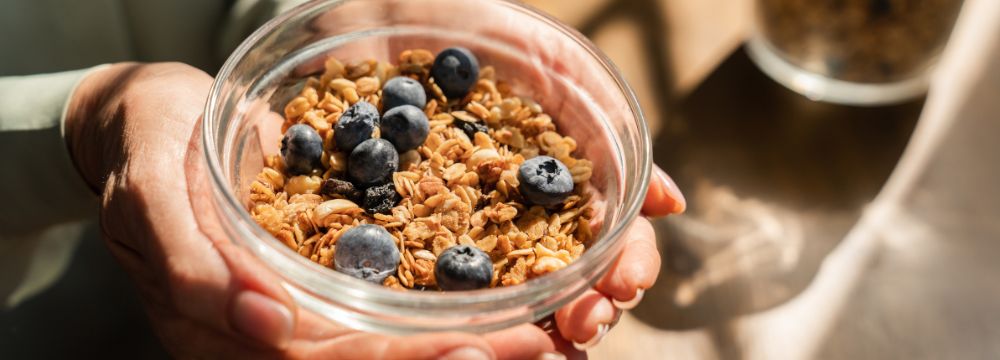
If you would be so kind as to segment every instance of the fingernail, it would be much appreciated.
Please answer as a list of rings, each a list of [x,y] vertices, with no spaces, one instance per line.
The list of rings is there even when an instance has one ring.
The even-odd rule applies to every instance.
[[[536,322],[535,325],[547,333],[553,333],[556,329],[556,325],[554,315],[550,315],[545,318]]]
[[[665,173],[662,169],[656,167],[655,171],[658,177],[663,181],[666,186],[666,190],[670,198],[674,199],[674,206],[670,213],[677,214],[683,213],[686,208],[686,200],[683,194],[669,175]]]
[[[487,360],[491,359],[491,356],[479,348],[473,347],[462,347],[449,352],[440,358],[442,360]]]
[[[622,310],[629,310],[635,308],[641,301],[644,295],[644,289],[638,289],[635,295],[632,299],[625,301],[621,301],[613,298],[612,302],[615,307]]]
[[[615,327],[621,319],[622,316],[624,312],[625,311],[619,308],[615,308],[615,313],[613,321],[609,324],[609,331],[611,330],[610,329]]]
[[[554,352],[546,352],[541,354],[535,359],[540,360],[566,360],[567,358],[566,356],[560,353]]]
[[[573,347],[580,351],[584,351],[595,346],[600,343],[600,342],[610,329],[610,325],[606,324],[601,324],[598,326],[598,330],[594,337],[584,343],[573,342]]]
[[[257,341],[278,348],[284,348],[293,336],[293,316],[290,310],[282,304],[268,297],[253,291],[243,291],[236,296],[233,303],[230,316],[230,323],[236,331]]]

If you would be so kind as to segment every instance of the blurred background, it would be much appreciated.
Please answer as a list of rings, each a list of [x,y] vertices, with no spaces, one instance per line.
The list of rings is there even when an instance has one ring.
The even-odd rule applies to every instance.
[[[776,359],[993,358],[1000,353],[1000,283],[994,280],[1000,273],[1000,224],[1000,193],[996,188],[1000,165],[992,157],[1000,148],[1000,0],[869,0],[529,0],[529,4],[552,14],[592,39],[616,63],[635,90],[653,132],[655,162],[671,174],[688,199],[687,214],[655,222],[663,262],[659,281],[590,355],[598,359]],[[165,358],[152,334],[130,283],[96,237],[97,230],[88,227],[89,236],[79,244],[64,275],[53,286],[0,312],[0,358],[102,357],[115,358]]]
[[[659,280],[636,310],[631,311],[590,355],[604,359],[686,358],[759,359],[995,358],[1000,352],[1000,310],[995,306],[999,288],[994,280],[1000,269],[994,258],[1000,237],[997,181],[1000,167],[985,154],[997,153],[1000,119],[995,99],[1000,98],[999,2],[966,0],[957,30],[951,31],[962,1],[752,1],[592,0],[572,2],[529,1],[583,31],[616,62],[637,93],[654,133],[655,161],[669,173],[686,194],[689,206],[687,214],[655,222],[663,263]]]

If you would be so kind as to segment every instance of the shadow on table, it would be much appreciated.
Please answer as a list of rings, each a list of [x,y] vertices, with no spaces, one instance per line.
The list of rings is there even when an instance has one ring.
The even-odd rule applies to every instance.
[[[863,206],[873,199],[888,177],[905,146],[919,116],[923,99],[892,106],[864,108],[813,102],[782,87],[760,72],[742,50],[736,51],[687,98],[680,101],[654,143],[655,162],[671,174],[689,201],[686,215],[655,221],[663,262],[659,283],[646,293],[646,299],[632,313],[643,322],[661,329],[685,329],[709,327],[722,347],[729,342],[727,323],[737,316],[772,308],[793,298],[809,284],[825,256],[836,246],[858,218]]]

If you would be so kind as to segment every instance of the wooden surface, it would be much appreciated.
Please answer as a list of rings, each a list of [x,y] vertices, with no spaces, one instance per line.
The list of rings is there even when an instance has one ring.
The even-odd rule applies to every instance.
[[[636,93],[654,134],[658,131],[675,99],[690,93],[713,69],[741,44],[749,25],[750,0],[586,0],[574,1],[552,0],[526,0],[527,3],[553,15],[587,35],[616,63]]]
[[[748,1],[615,0],[557,1],[528,1],[581,29],[617,63],[636,92],[654,130],[655,161],[671,173],[688,196],[691,211],[686,216],[656,222],[663,264],[660,281],[590,354],[594,359],[776,359],[995,358],[1000,351],[995,340],[1000,337],[1000,287],[994,280],[1000,269],[994,259],[1000,232],[995,220],[1000,215],[999,166],[991,154],[998,152],[1000,128],[1000,35],[1000,2],[968,0],[959,41],[947,51],[932,87],[931,99],[875,108],[856,108],[814,103],[775,84],[760,72],[737,47],[746,33],[749,17]],[[894,174],[888,192],[873,204],[909,143],[903,173]],[[753,227],[741,214],[762,214],[772,225]],[[764,228],[772,229],[771,236],[755,236]],[[856,224],[868,208],[863,225]]]

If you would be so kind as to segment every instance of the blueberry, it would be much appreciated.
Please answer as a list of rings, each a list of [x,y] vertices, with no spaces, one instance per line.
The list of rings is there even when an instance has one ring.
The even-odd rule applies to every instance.
[[[474,136],[476,132],[488,133],[488,127],[482,124],[474,122],[470,122],[462,120],[456,118],[453,120],[453,124],[464,132],[470,139],[474,139]]]
[[[416,148],[424,143],[428,136],[429,132],[429,124],[428,119],[424,112],[412,105],[402,105],[385,112],[381,121],[381,137],[391,142],[400,153]]]
[[[421,83],[409,77],[401,76],[397,76],[387,81],[382,88],[382,99],[383,111],[387,111],[401,105],[411,105],[421,109],[425,108],[426,102],[426,96],[424,88]]]
[[[348,163],[348,173],[357,185],[365,186],[384,182],[390,178],[393,172],[397,171],[399,162],[399,155],[390,142],[384,139],[378,139],[366,140],[354,148],[354,150],[350,153]]]
[[[298,124],[292,126],[287,129],[281,142],[281,152],[288,172],[295,175],[310,173],[313,169],[320,166],[323,149],[323,140],[314,128],[308,125],[302,124]]]
[[[359,190],[350,182],[334,178],[330,178],[325,180],[320,189],[320,193],[328,196],[339,195],[347,199],[355,202],[359,202],[364,198],[363,193]]]
[[[547,156],[537,156],[526,161],[519,167],[518,176],[520,184],[519,188],[522,195],[529,201],[537,205],[548,206],[558,204],[571,194],[574,188],[573,180],[568,168],[560,160]]]
[[[468,245],[459,245],[448,248],[439,255],[435,267],[435,277],[439,288],[446,291],[457,290],[473,290],[488,287],[492,280],[493,272],[493,265],[489,256],[477,247]]]
[[[371,138],[374,130],[379,124],[379,112],[375,106],[367,102],[361,101],[351,106],[341,115],[334,128],[334,137],[338,148],[344,152],[350,152],[360,143]]]
[[[477,59],[468,49],[460,47],[452,47],[444,50],[437,55],[431,69],[430,73],[436,83],[447,97],[454,99],[464,97],[469,91],[478,79],[479,71],[479,65]]]
[[[352,228],[343,233],[335,245],[334,261],[336,270],[356,278],[376,283],[380,283],[388,276],[395,272],[400,262],[400,254],[393,238],[383,227],[377,225],[363,224]]]
[[[394,183],[390,182],[384,184],[370,187],[365,190],[365,194],[362,203],[362,207],[371,215],[378,213],[386,214],[390,213],[391,209],[396,206],[400,199],[399,195],[396,191]]]

